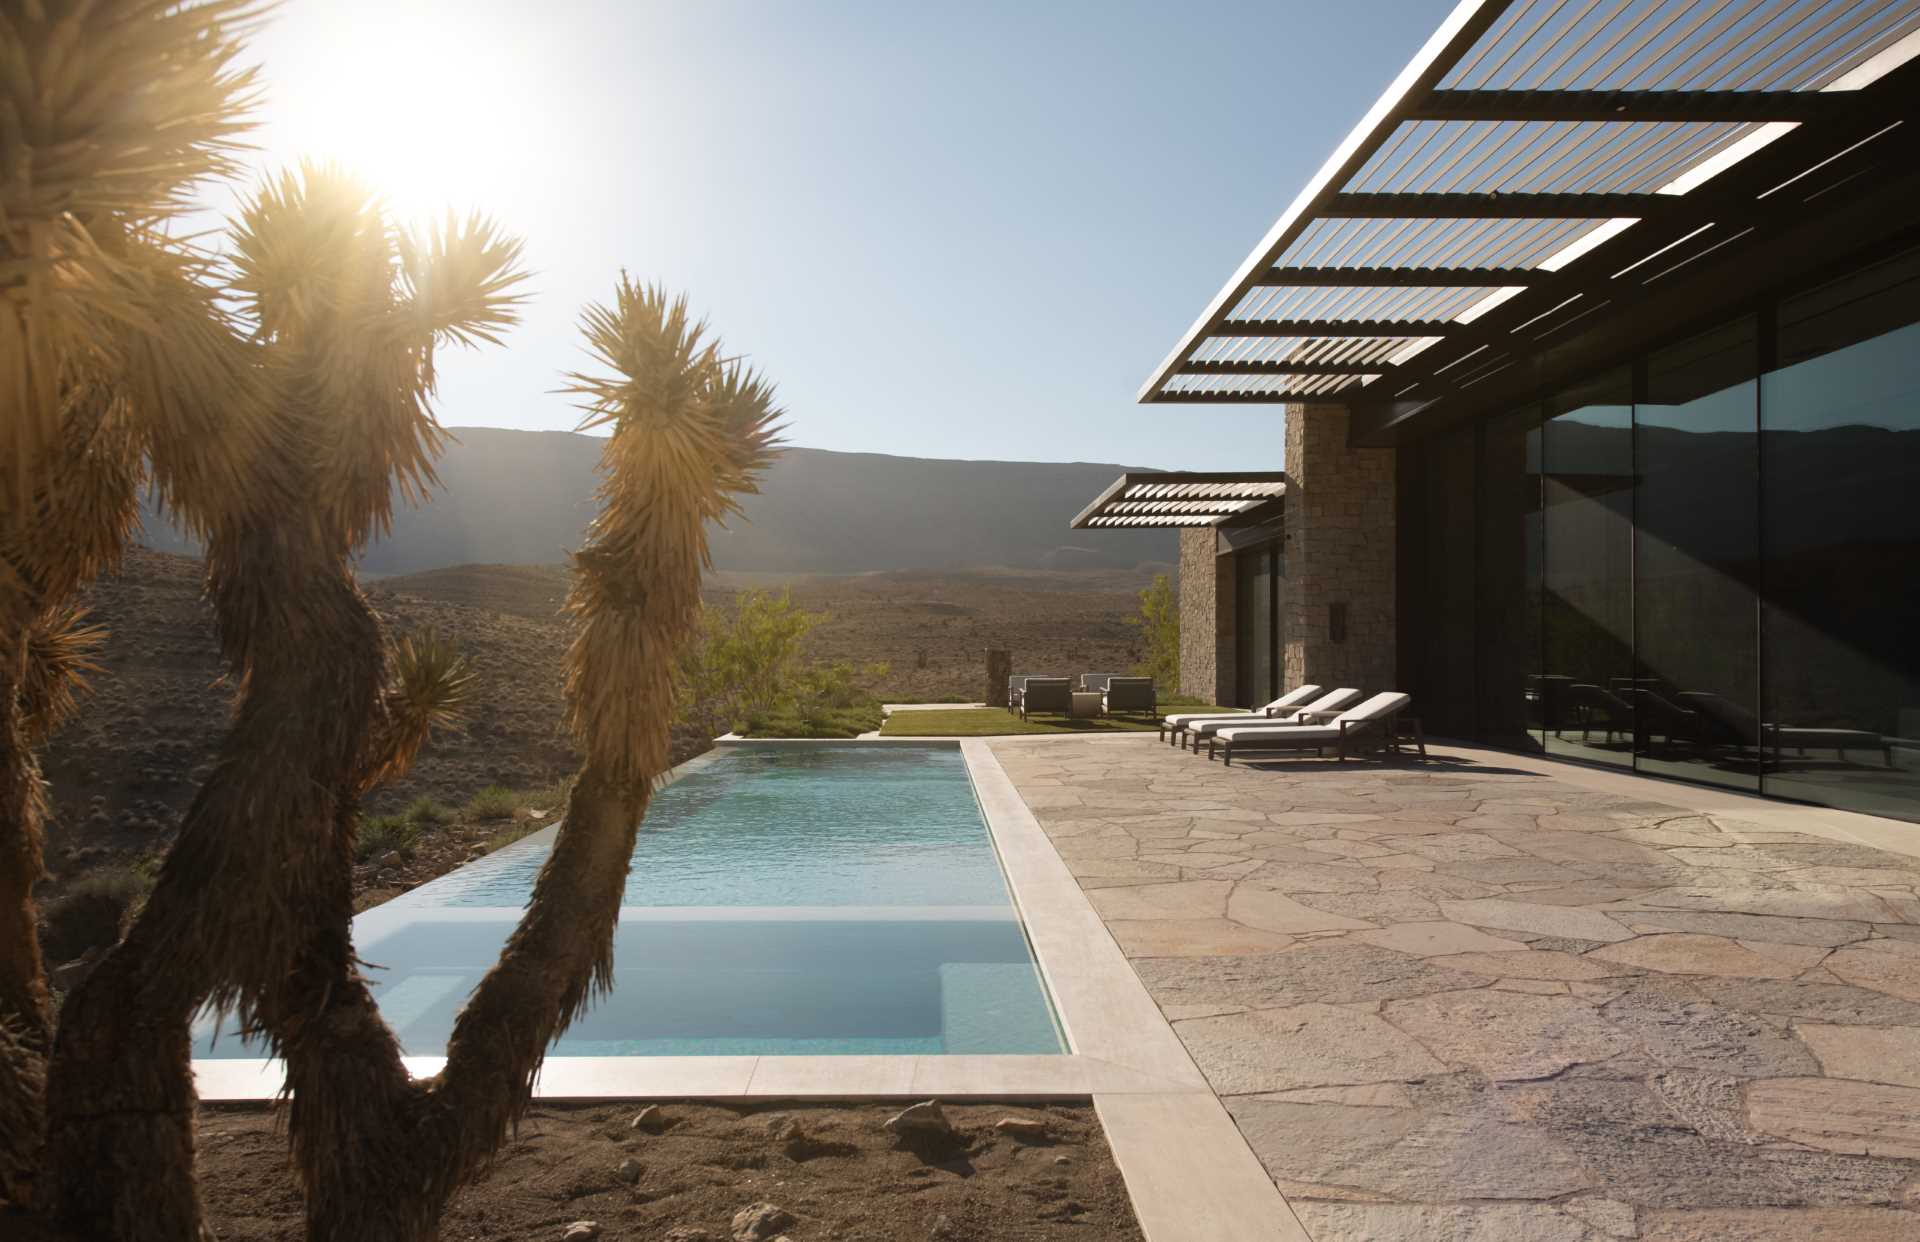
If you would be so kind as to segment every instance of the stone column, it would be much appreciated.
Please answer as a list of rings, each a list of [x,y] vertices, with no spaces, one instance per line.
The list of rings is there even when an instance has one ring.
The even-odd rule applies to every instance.
[[[1011,676],[1011,657],[1009,649],[985,649],[986,669],[986,682],[983,700],[987,706],[1006,708],[1009,701],[1009,680]]]
[[[1397,685],[1395,571],[1395,458],[1391,448],[1350,448],[1345,407],[1289,405],[1286,414],[1285,462],[1290,484],[1285,503],[1284,664],[1287,687],[1310,681],[1328,688],[1348,685],[1369,692],[1406,688]]]
[[[1181,530],[1177,589],[1180,618],[1180,694],[1215,704],[1231,704],[1235,688],[1235,584],[1231,558],[1217,555],[1217,537],[1213,527]]]

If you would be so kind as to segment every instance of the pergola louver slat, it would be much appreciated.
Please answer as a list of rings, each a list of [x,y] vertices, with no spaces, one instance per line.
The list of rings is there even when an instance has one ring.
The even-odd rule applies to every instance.
[[[1489,220],[1520,219],[1603,219],[1619,217],[1644,218],[1670,209],[1678,200],[1670,195],[1631,193],[1504,193],[1500,192],[1382,193],[1361,192],[1332,194],[1320,212],[1325,218]]]
[[[1367,363],[1328,363],[1276,360],[1227,361],[1190,361],[1182,365],[1181,373],[1191,375],[1275,375],[1337,377],[1379,376],[1391,373],[1394,369],[1392,364],[1383,362]]]
[[[1665,91],[1521,90],[1475,90],[1445,89],[1432,91],[1405,110],[1406,121],[1522,121],[1577,122],[1807,122],[1832,116],[1839,106],[1833,94],[1804,91],[1670,90]]]
[[[1256,278],[1255,285],[1265,287],[1402,288],[1454,288],[1499,287],[1531,284],[1540,274],[1527,269],[1468,268],[1437,268],[1297,267],[1273,266]]]
[[[1182,528],[1271,521],[1288,486],[1283,472],[1240,473],[1132,472],[1122,475],[1071,522],[1072,529],[1111,527],[1149,527]]]
[[[1883,182],[1911,144],[1903,133],[1861,156],[1854,148],[1892,127],[1920,128],[1920,0],[1550,0],[1463,0],[1286,211],[1141,390],[1141,401],[1222,404],[1356,401],[1422,410],[1446,403],[1562,325],[1622,313],[1662,273],[1727,245],[1729,257],[1791,223],[1801,202],[1828,187]],[[1767,190],[1832,160],[1844,160],[1801,193],[1766,199]]]

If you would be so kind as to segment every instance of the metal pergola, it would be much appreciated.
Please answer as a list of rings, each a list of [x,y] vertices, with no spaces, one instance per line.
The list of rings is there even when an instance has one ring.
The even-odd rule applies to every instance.
[[[1071,529],[1228,527],[1259,524],[1279,518],[1287,485],[1285,473],[1125,472],[1072,520]]]
[[[1379,435],[1439,404],[1463,402],[1495,376],[1668,292],[1711,267],[1825,211],[1829,194],[1912,176],[1920,156],[1920,0],[1463,0],[1260,242],[1140,391],[1140,401],[1235,404],[1338,403],[1355,410],[1355,436]]]

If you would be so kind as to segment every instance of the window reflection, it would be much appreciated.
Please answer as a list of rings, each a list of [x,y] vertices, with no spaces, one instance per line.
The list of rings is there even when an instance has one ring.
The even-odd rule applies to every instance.
[[[1756,382],[1757,344],[1754,321],[1745,319],[1652,355],[1647,364],[1645,399],[1635,405],[1635,641],[1639,670],[1632,697],[1638,710],[1637,766],[1644,771],[1758,791],[1763,736],[1757,726],[1757,618],[1753,585],[1758,567]]]
[[[1650,714],[1645,727],[1664,740],[1673,727],[1635,680],[1633,660],[1632,530],[1633,470],[1630,376],[1623,369],[1551,401],[1543,441],[1544,589],[1542,607],[1543,666],[1529,694],[1549,752],[1622,765],[1632,763],[1636,723],[1641,712]]]
[[[1920,818],[1920,663],[1914,652],[1920,629],[1920,512],[1914,492],[1920,477],[1920,326],[1912,323],[1920,298],[1920,255],[1909,254],[1782,303],[1778,316],[1777,367],[1763,378],[1761,390],[1761,469],[1766,560],[1762,630],[1764,710],[1753,723],[1769,752],[1764,791],[1873,813]]]

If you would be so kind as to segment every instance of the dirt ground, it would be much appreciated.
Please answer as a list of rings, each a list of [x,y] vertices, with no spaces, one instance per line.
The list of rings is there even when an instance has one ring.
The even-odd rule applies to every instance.
[[[1140,1238],[1122,1182],[1090,1106],[948,1105],[944,1109],[963,1141],[944,1147],[902,1148],[881,1126],[902,1104],[660,1104],[648,1130],[632,1126],[643,1104],[608,1104],[536,1107],[488,1176],[458,1197],[442,1228],[445,1242],[558,1241],[573,1221],[596,1221],[603,1242],[732,1242],[734,1215],[753,1204],[769,1202],[794,1218],[778,1230],[794,1242],[1000,1242],[1004,1240],[1121,1242]],[[286,1138],[265,1110],[209,1108],[202,1113],[199,1148],[204,1203],[221,1242],[288,1242],[301,1238],[301,1201],[285,1162]],[[995,1123],[1009,1117],[1044,1120],[1046,1137],[1027,1141],[995,1130]]]

